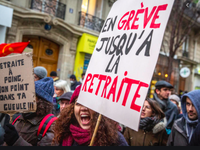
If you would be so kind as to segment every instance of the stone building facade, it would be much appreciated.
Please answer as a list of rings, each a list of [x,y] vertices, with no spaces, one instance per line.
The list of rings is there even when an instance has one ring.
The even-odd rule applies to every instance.
[[[51,71],[57,71],[58,76],[62,79],[69,80],[69,77],[72,73],[76,75],[79,81],[81,77],[81,73],[87,69],[87,66],[102,26],[110,10],[112,5],[117,0],[16,0],[0,0],[0,5],[2,5],[13,9],[13,15],[12,26],[7,28],[6,37],[6,43],[21,42],[30,40],[29,48],[33,51],[33,61],[34,67],[40,65],[48,69],[48,77]],[[189,91],[200,88],[200,46],[199,25],[197,24],[190,34],[187,39],[179,49],[174,57],[173,66],[172,78],[170,82],[174,85],[175,91],[178,95],[180,91]],[[166,80],[168,67],[167,64],[167,58],[169,55],[169,47],[170,33],[168,29],[172,27],[168,23],[164,36],[162,45],[157,63],[152,79],[151,86],[149,90],[149,95],[153,94],[155,87],[155,83],[159,80]],[[183,79],[180,75],[180,70],[182,67],[186,67],[190,68],[191,73],[189,77]],[[86,45],[81,44],[86,42]]]
[[[6,43],[10,43],[26,41],[30,41],[29,48],[33,50],[33,62],[34,66],[43,66],[48,70],[48,77],[51,71],[57,71],[58,76],[62,79],[68,80],[70,75],[74,73],[74,69],[75,59],[78,41],[84,33],[97,37],[99,36],[99,30],[92,28],[95,22],[96,26],[102,25],[108,14],[111,7],[110,0],[96,0],[92,1],[86,0],[23,0],[15,1],[17,0],[0,0],[0,5],[12,8],[14,10],[13,15],[12,26],[9,28],[7,28],[6,37]],[[80,24],[83,19],[84,24]],[[87,7],[85,10],[82,8]],[[90,26],[86,26],[88,23]],[[97,20],[96,22],[94,18]]]

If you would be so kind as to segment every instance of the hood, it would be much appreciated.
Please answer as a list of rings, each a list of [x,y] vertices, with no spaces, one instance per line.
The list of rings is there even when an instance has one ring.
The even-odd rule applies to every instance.
[[[200,121],[200,90],[196,90],[189,92],[185,94],[181,97],[181,105],[183,116],[186,120],[190,122],[190,121],[187,114],[186,107],[186,97],[188,97],[190,99],[194,106],[197,112],[198,116],[198,121]]]
[[[164,116],[163,121],[161,121],[155,125],[153,129],[152,130],[154,134],[155,134],[163,130],[163,128],[164,130],[167,124],[166,116],[165,118]]]

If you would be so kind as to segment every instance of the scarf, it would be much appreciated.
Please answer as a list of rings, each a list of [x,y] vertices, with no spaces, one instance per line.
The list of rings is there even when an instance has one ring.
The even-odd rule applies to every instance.
[[[169,99],[160,100],[155,92],[153,95],[155,101],[157,101],[162,110],[165,112],[165,111],[167,108],[167,101],[168,103]]]
[[[62,146],[72,146],[73,142],[74,141],[78,143],[78,145],[85,145],[85,146],[89,145],[91,139],[90,138],[90,134],[88,130],[83,129],[80,127],[75,126],[71,124],[70,127],[70,129],[71,135],[65,138],[62,143]]]
[[[193,134],[194,130],[196,127],[198,123],[198,119],[193,121],[189,120],[188,116],[187,118],[186,116],[186,131],[189,142],[190,142],[191,138]]]
[[[141,118],[139,126],[139,129],[141,129],[145,131],[151,131],[155,125],[161,121],[162,120],[160,120],[155,116],[156,117],[151,117]]]

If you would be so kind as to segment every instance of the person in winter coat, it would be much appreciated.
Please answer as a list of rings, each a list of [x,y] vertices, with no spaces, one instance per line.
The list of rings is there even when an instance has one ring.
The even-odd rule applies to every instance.
[[[173,88],[173,86],[169,83],[163,80],[160,81],[158,81],[155,85],[155,92],[153,96],[153,99],[158,102],[159,105],[165,114],[166,120],[167,118],[167,123],[166,130],[168,134],[169,135],[171,131],[172,126],[174,122],[177,118],[178,114],[179,114],[177,106],[169,100],[169,96],[171,91],[169,90]]]
[[[130,146],[166,146],[168,136],[166,132],[165,127],[167,123],[164,113],[159,106],[157,102],[149,99],[146,99],[143,106],[141,114],[141,118],[138,132],[127,127],[126,128],[124,132],[124,136],[127,142]]]
[[[50,73],[50,77],[52,77],[54,82],[58,81],[59,79],[59,77],[58,77],[56,72],[54,71],[53,71]]]
[[[60,112],[68,105],[70,104],[70,100],[72,95],[72,92],[67,92],[63,94],[59,97],[58,101],[60,106]]]
[[[76,77],[73,73],[70,77],[70,80],[71,84],[70,88],[72,92],[76,89],[77,86],[81,84],[81,83],[76,80]]]
[[[34,68],[34,81],[37,81],[45,77],[47,77],[47,71],[44,67],[40,66],[38,66]]]
[[[6,125],[5,129],[4,142],[5,140],[4,147],[7,143],[8,146],[51,146],[53,137],[54,137],[54,133],[52,129],[53,124],[52,123],[50,127],[43,138],[42,136],[41,140],[38,140],[37,134],[39,126],[41,122],[44,117],[52,112],[53,104],[52,105],[53,99],[54,90],[53,83],[53,79],[49,77],[47,77],[34,82],[35,83],[35,88],[36,96],[37,108],[36,112],[28,113],[22,113],[18,119],[16,121],[14,125],[10,124]]]
[[[169,96],[170,101],[174,103],[177,107],[178,109],[178,113],[179,113],[177,117],[177,119],[178,119],[182,117],[182,113],[180,103],[180,99],[178,95],[174,94],[173,94]]]
[[[178,119],[175,121],[168,139],[167,146],[187,146],[190,142],[192,135],[198,123],[199,121],[200,123],[200,117],[197,116],[200,116],[200,90],[193,90],[195,91],[191,91],[181,96],[181,104],[183,117]]]
[[[55,95],[54,93],[53,100],[54,107],[53,110],[53,114],[56,116],[58,116],[60,112],[60,105],[58,100],[60,96],[62,96],[64,93],[69,92],[70,92],[70,86],[69,86],[67,81],[63,80],[59,79],[61,80],[59,80],[55,82],[54,83]]]
[[[55,133],[54,140],[53,140],[55,144],[58,144],[62,146],[87,146],[90,144],[92,136],[93,135],[97,120],[99,114],[92,110],[84,106],[77,102],[77,99],[79,95],[81,89],[81,85],[79,85],[75,90],[72,95],[70,102],[70,105],[69,105],[62,110],[59,117],[56,121],[54,128]],[[118,131],[118,127],[116,124],[116,122],[102,115],[102,116],[94,142],[94,146],[128,146],[128,145],[125,139],[122,134]]]
[[[4,141],[4,136],[5,132],[4,129],[7,123],[9,123],[10,119],[10,116],[9,115],[4,113],[0,113],[0,146],[3,145]]]

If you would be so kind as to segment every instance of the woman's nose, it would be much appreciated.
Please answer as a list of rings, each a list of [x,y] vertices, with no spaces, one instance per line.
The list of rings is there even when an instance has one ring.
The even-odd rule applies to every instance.
[[[88,110],[88,108],[82,105],[81,106],[81,110]]]

